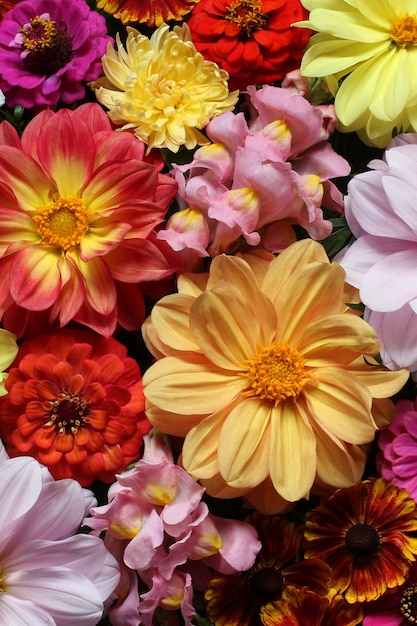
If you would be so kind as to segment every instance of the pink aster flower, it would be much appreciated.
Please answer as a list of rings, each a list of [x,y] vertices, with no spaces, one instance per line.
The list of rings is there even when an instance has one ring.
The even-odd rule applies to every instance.
[[[54,481],[48,471],[32,458],[24,457],[8,459],[2,447],[0,457],[0,494],[2,505],[0,511],[1,535],[0,539],[1,567],[0,620],[2,624],[41,626],[95,626],[102,617],[104,609],[114,598],[113,593],[118,583],[120,576],[116,560],[107,550],[102,540],[92,535],[76,534],[86,510],[93,502],[92,494],[82,489],[79,484],[70,479]]]
[[[206,128],[207,134],[213,143],[196,150],[192,163],[174,168],[174,174],[179,186],[180,204],[186,209],[198,212],[206,219],[209,235],[208,253],[212,256],[235,249],[241,239],[249,246],[261,245],[272,252],[280,251],[296,239],[291,225],[298,225],[304,228],[313,239],[324,239],[331,231],[331,223],[323,218],[322,206],[343,212],[342,196],[329,178],[345,175],[350,171],[348,163],[334,152],[327,140],[331,126],[328,121],[328,114],[310,104],[306,99],[287,90],[267,85],[258,90],[254,87],[247,87],[250,98],[250,119],[248,124],[243,113],[227,112],[212,119]],[[165,229],[159,231],[158,238],[167,240],[176,250],[193,249],[198,256],[202,256],[201,240],[179,233],[174,224],[169,223]]]
[[[144,144],[131,134],[114,132],[105,113],[98,104],[85,104],[73,110],[61,109],[55,113],[49,110],[39,113],[26,127],[20,140],[14,129],[5,121],[0,127],[0,314],[5,327],[21,337],[31,314],[48,311],[49,323],[57,322],[63,327],[73,319],[107,336],[113,334],[117,324],[131,330],[139,328],[144,318],[144,302],[139,283],[154,282],[170,277],[178,267],[178,259],[166,242],[156,242],[154,228],[163,221],[166,209],[176,192],[176,183],[172,178],[159,173],[160,167],[144,159]]]
[[[85,523],[97,533],[107,530],[106,543],[121,564],[122,580],[117,592],[120,601],[109,611],[113,626],[122,626],[132,613],[134,602],[138,602],[137,611],[142,624],[151,626],[154,612],[158,606],[166,610],[181,610],[186,626],[190,626],[194,610],[191,603],[193,585],[203,587],[210,577],[209,567],[226,575],[248,569],[253,563],[260,548],[255,529],[247,523],[217,518],[209,513],[207,505],[201,501],[204,489],[194,481],[184,469],[174,464],[171,452],[162,436],[150,433],[144,437],[145,449],[143,457],[133,469],[117,476],[117,482],[110,487],[107,505],[90,509],[93,517],[85,519]],[[147,591],[138,596],[129,572],[136,572],[140,578],[141,586],[146,585]]]
[[[14,106],[19,104],[28,108],[55,107],[59,101],[69,104],[83,98],[85,94],[84,82],[96,79],[102,71],[101,58],[105,51],[107,43],[112,39],[107,35],[106,21],[97,11],[91,11],[84,0],[73,0],[69,3],[62,0],[23,0],[11,9],[0,24],[0,87],[5,93],[8,105]]]
[[[396,403],[396,414],[389,425],[380,433],[378,441],[380,452],[377,457],[378,470],[385,479],[389,480],[399,487],[407,489],[413,499],[417,501],[417,401],[401,400]]]

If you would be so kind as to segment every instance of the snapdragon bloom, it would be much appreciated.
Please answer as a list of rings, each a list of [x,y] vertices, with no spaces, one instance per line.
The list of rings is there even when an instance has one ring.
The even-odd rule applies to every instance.
[[[322,110],[312,106],[305,98],[278,87],[265,86],[259,90],[249,87],[251,117],[248,124],[243,113],[226,112],[210,121],[206,130],[212,143],[197,150],[191,163],[174,168],[174,174],[179,186],[178,193],[182,212],[192,210],[193,219],[183,219],[179,229],[179,215],[173,214],[165,229],[158,232],[158,238],[167,240],[176,251],[193,250],[197,256],[210,256],[236,249],[240,239],[250,246],[261,245],[272,252],[280,251],[295,240],[292,224],[302,226],[314,239],[322,239],[331,233],[331,223],[323,218],[322,206],[343,212],[343,197],[329,178],[348,174],[351,168],[345,159],[336,154],[328,142],[327,119]],[[204,219],[206,230],[201,226]]]
[[[0,87],[5,92],[8,105],[14,106],[19,104],[28,108],[36,107],[40,108],[55,107],[59,101],[69,104],[83,98],[85,94],[85,82],[97,78],[101,70],[101,57],[110,38],[107,34],[106,21],[97,11],[91,11],[85,0],[73,0],[69,3],[59,0],[23,0],[11,9],[0,24]]]
[[[128,614],[135,606],[142,625],[151,626],[154,612],[158,606],[168,610],[181,609],[186,626],[190,626],[194,610],[191,603],[193,584],[198,587],[210,578],[209,566],[219,572],[229,574],[248,569],[252,565],[261,546],[254,528],[246,523],[216,517],[210,514],[207,505],[201,501],[204,489],[194,481],[184,469],[174,464],[172,454],[163,436],[150,433],[144,437],[145,449],[143,457],[133,469],[117,476],[117,482],[110,487],[107,505],[90,509],[93,517],[85,519],[85,523],[97,533],[106,530],[106,544],[119,558],[124,579],[118,590],[119,602],[109,611],[113,626],[124,626]],[[133,585],[129,572],[139,574],[142,588],[144,583],[149,590],[138,597],[136,574]]]
[[[5,384],[8,394],[0,399],[0,433],[10,455],[31,455],[46,465],[55,478],[73,478],[86,487],[96,478],[109,483],[113,481],[115,474],[139,457],[143,434],[149,431],[150,425],[144,413],[144,399],[140,371],[135,359],[127,357],[127,348],[113,338],[104,338],[90,331],[66,330],[24,341],[20,346],[18,358],[14,361]]]
[[[92,505],[94,499],[91,493],[84,490],[73,480],[54,481],[48,471],[34,459],[27,457],[8,459],[2,446],[0,454],[0,490],[2,505],[0,513],[0,521],[2,530],[0,539],[1,567],[0,618],[1,624],[41,626],[95,626],[101,619],[105,606],[114,599],[113,593],[118,583],[120,575],[116,560],[107,550],[102,540],[92,535],[76,534],[88,507]]]
[[[0,128],[0,315],[5,326],[20,336],[28,323],[28,316],[48,311],[49,323],[58,322],[62,327],[73,320],[83,324],[106,336],[112,335],[118,323],[129,330],[139,328],[144,316],[144,302],[139,283],[164,279],[173,274],[179,263],[166,243],[154,241],[154,227],[163,221],[166,208],[175,194],[177,183],[171,178],[158,172],[162,166],[144,160],[144,144],[132,135],[115,133],[103,109],[98,104],[85,104],[74,110],[62,109],[55,113],[49,110],[41,112],[26,127],[20,140],[14,129],[5,121]]]

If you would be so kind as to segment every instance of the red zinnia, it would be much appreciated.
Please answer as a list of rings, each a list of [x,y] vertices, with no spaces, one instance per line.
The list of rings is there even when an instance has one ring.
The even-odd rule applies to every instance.
[[[8,395],[0,399],[0,434],[10,456],[30,455],[48,467],[55,479],[71,477],[84,486],[90,485],[96,478],[106,482],[112,482],[116,473],[120,472],[130,463],[138,459],[143,436],[151,427],[143,412],[144,400],[140,370],[135,360],[128,357],[126,348],[113,338],[107,339],[88,331],[74,331],[66,330],[23,342],[6,381]]]
[[[307,13],[298,0],[201,0],[194,9],[188,22],[196,48],[208,59],[214,61],[229,73],[230,79],[229,84],[231,89],[244,89],[251,84],[262,84],[280,81],[288,72],[298,68],[311,31],[290,26],[295,22],[307,18]]]

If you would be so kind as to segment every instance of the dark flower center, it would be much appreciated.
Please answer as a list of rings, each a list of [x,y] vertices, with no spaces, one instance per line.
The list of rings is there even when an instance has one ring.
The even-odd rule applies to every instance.
[[[400,612],[409,623],[413,624],[417,624],[417,586],[413,586],[408,588],[404,591],[400,600]]]
[[[21,52],[21,56],[25,69],[34,74],[50,76],[54,74],[67,64],[72,59],[72,43],[65,29],[65,25],[57,26],[56,22],[50,19],[48,13],[31,19],[29,24],[20,29],[19,34],[14,40],[14,44],[20,44]]]
[[[84,419],[87,415],[89,411],[88,401],[78,395],[74,395],[69,392],[62,392],[56,400],[49,402],[50,407],[49,416],[49,422],[45,425],[55,425],[61,434],[68,433],[76,434],[79,428],[84,425]]]
[[[378,532],[371,526],[367,524],[359,523],[350,527],[345,536],[345,544],[348,550],[355,556],[369,556],[375,553],[378,549],[380,545],[380,540]]]
[[[257,570],[249,577],[248,582],[251,592],[257,597],[265,601],[277,600],[281,597],[283,586],[283,577],[280,571],[272,567]]]
[[[230,22],[236,24],[244,38],[248,39],[252,37],[255,31],[266,28],[267,16],[262,11],[262,4],[261,0],[234,0],[226,7],[225,19]]]

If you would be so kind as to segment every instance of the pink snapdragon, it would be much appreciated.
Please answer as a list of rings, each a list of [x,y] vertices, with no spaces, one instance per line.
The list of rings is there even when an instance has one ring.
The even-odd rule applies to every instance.
[[[0,539],[1,565],[0,623],[5,624],[30,624],[34,626],[95,626],[101,618],[104,610],[114,598],[113,593],[119,581],[120,575],[116,560],[109,552],[101,539],[92,535],[76,534],[86,511],[94,502],[93,494],[71,479],[54,481],[47,469],[30,457],[9,458],[1,445],[0,456],[0,493],[2,504],[0,512],[0,520],[2,531]]]
[[[204,491],[183,468],[174,464],[172,454],[163,437],[150,433],[144,437],[145,445],[144,456],[133,469],[119,475],[109,491],[107,505],[90,509],[93,516],[84,521],[97,533],[107,531],[106,544],[121,563],[122,577],[121,586],[118,590],[119,601],[111,611],[112,625],[117,626],[128,623],[127,618],[132,612],[134,603],[138,601],[137,614],[144,626],[151,626],[154,612],[158,606],[166,610],[181,610],[186,625],[191,625],[191,618],[194,613],[191,602],[193,584],[203,586],[210,576],[210,567],[224,574],[248,569],[253,563],[260,546],[254,528],[242,522],[217,518],[209,513],[208,507],[201,499]],[[135,591],[131,576],[131,572],[137,572],[141,582],[147,586],[148,591],[138,596]],[[199,573],[193,581],[193,572]]]
[[[314,239],[324,239],[331,231],[331,223],[323,218],[322,207],[343,212],[343,198],[329,178],[348,174],[350,170],[348,163],[336,153],[326,140],[332,127],[324,111],[309,104],[306,99],[285,89],[266,85],[258,90],[254,86],[248,87],[250,116],[247,123],[244,113],[227,112],[211,120],[205,130],[213,143],[197,150],[191,163],[174,167],[174,176],[178,183],[180,206],[200,213],[206,221],[210,240],[207,250],[210,256],[233,250],[239,245],[262,246],[273,252],[280,251],[295,239],[292,225],[302,226]],[[185,239],[184,232],[178,233],[170,222],[165,229],[159,231],[158,238],[167,240],[175,250],[194,249],[196,256],[203,256],[200,240],[197,245],[191,238]]]

